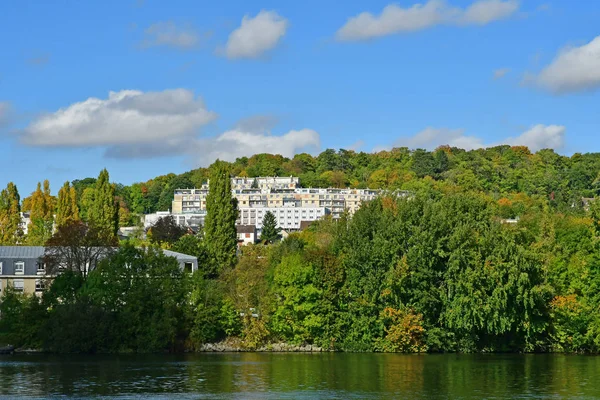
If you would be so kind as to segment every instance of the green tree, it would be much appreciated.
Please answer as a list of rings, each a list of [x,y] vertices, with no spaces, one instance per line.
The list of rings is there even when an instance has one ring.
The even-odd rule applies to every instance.
[[[55,222],[57,227],[61,226],[70,221],[79,221],[79,210],[77,204],[77,197],[75,188],[71,186],[67,180],[59,191],[56,212]]]
[[[272,243],[279,240],[281,228],[277,227],[277,221],[275,215],[271,211],[267,211],[263,217],[261,235],[261,241]]]
[[[205,221],[205,236],[209,253],[216,263],[216,273],[235,264],[236,259],[237,237],[235,224],[238,216],[237,204],[236,200],[232,197],[231,184],[228,165],[222,161],[218,161],[213,164],[211,172],[211,176],[209,184],[209,191],[206,202],[207,214]]]
[[[109,181],[109,175],[107,170],[103,168],[96,182],[94,200],[88,212],[88,217],[89,223],[93,225],[101,232],[108,237],[116,237],[118,229],[118,206],[115,201],[115,191],[113,186]]]
[[[21,226],[20,205],[20,197],[16,186],[13,182],[9,182],[6,188],[0,192],[0,245],[13,245],[17,244],[21,241],[23,233]]]
[[[180,238],[186,234],[186,229],[176,223],[173,216],[167,216],[159,219],[148,231],[151,242],[159,244],[172,244],[178,241]]]

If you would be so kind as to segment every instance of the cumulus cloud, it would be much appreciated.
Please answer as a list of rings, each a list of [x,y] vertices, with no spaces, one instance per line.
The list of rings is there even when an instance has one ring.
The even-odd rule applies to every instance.
[[[468,150],[497,146],[505,144],[515,146],[526,146],[533,152],[546,148],[551,148],[557,150],[564,147],[564,136],[566,129],[564,126],[554,125],[546,125],[538,124],[516,137],[509,137],[499,142],[486,144],[483,139],[475,136],[466,135],[463,129],[434,128],[429,127],[411,137],[407,137],[401,138],[394,142],[393,147],[407,147],[412,149],[421,148],[432,150],[442,145],[447,145]],[[391,147],[376,147],[374,151],[388,150]]]
[[[217,117],[216,113],[207,110],[202,99],[194,97],[193,92],[183,89],[174,89],[160,92],[144,92],[133,90],[125,90],[118,92],[110,92],[107,99],[90,98],[82,102],[76,103],[52,113],[40,116],[19,133],[21,142],[27,145],[53,147],[91,147],[95,146],[116,147],[146,143],[159,144],[165,141],[171,141],[195,135],[198,129],[212,121]]]
[[[197,141],[195,145],[196,150],[195,153],[200,165],[206,165],[217,159],[232,161],[239,157],[263,153],[279,154],[285,157],[293,157],[295,154],[304,152],[313,153],[320,149],[320,135],[315,131],[310,129],[292,130],[282,135],[272,135],[264,133],[252,133],[234,129],[212,138],[202,138]]]
[[[404,32],[418,31],[438,25],[484,25],[494,21],[507,18],[516,12],[519,8],[519,0],[478,0],[465,9],[451,6],[444,0],[430,0],[423,4],[415,4],[407,8],[403,8],[395,4],[391,4],[385,7],[379,16],[366,11],[354,17],[349,18],[345,25],[340,28],[336,34],[337,40],[348,41],[364,40]]]
[[[505,144],[527,146],[532,151],[537,151],[544,148],[559,149],[564,148],[564,136],[566,129],[564,126],[554,125],[545,125],[539,124],[534,126],[519,136],[514,138],[507,138]]]
[[[583,46],[566,48],[559,52],[555,59],[536,76],[529,76],[524,83],[532,83],[542,88],[557,94],[561,94],[591,90],[600,88],[600,36],[598,36],[591,41]]]
[[[194,48],[200,43],[200,35],[190,26],[178,26],[172,21],[168,21],[164,22],[158,22],[148,27],[144,32],[144,39],[141,44],[143,48],[162,46],[183,49],[189,49]]]
[[[242,20],[241,25],[230,34],[225,49],[225,54],[229,59],[251,58],[255,58],[259,57],[276,46],[287,31],[288,25],[288,21],[273,11],[266,11],[262,10],[253,18],[245,15]]]

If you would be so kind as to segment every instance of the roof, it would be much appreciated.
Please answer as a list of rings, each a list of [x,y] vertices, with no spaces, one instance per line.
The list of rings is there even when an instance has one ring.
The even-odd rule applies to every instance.
[[[45,248],[42,246],[0,246],[0,259],[10,259],[14,258],[17,259],[26,259],[39,258],[43,256]]]
[[[167,256],[174,257],[179,260],[182,261],[197,261],[197,257],[192,256],[181,253],[162,249],[163,253]]]
[[[41,246],[0,246],[0,259],[30,259],[34,258],[36,259],[44,256],[45,247]],[[197,257],[168,250],[163,250],[165,255],[174,257],[181,261],[197,261]]]
[[[254,225],[236,225],[236,230],[238,234],[243,233],[255,233],[256,231],[256,226]]]

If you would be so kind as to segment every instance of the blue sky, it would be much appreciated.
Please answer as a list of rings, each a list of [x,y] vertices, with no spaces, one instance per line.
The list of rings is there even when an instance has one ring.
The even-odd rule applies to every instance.
[[[550,147],[563,154],[600,150],[600,63],[600,2],[556,0],[443,0],[357,1],[225,1],[218,2],[138,0],[74,1],[47,1],[4,2],[0,7],[0,139],[0,188],[14,180],[23,197],[35,189],[35,182],[48,178],[55,192],[64,181],[98,175],[100,168],[108,167],[112,180],[128,184],[171,172],[178,173],[211,163],[216,158],[229,159],[264,151],[290,155],[304,151],[315,153],[330,147],[372,151],[399,146],[432,148],[447,143],[468,149],[502,143],[529,145],[533,150]]]

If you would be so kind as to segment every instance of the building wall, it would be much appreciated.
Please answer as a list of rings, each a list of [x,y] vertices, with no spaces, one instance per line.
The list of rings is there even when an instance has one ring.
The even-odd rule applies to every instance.
[[[277,221],[278,227],[288,230],[299,230],[301,221],[314,221],[320,219],[329,213],[325,207],[302,207],[298,208],[292,207],[246,207],[239,209],[240,213],[237,223],[243,225],[255,225],[257,230],[261,230],[264,217],[270,210],[275,216]]]

